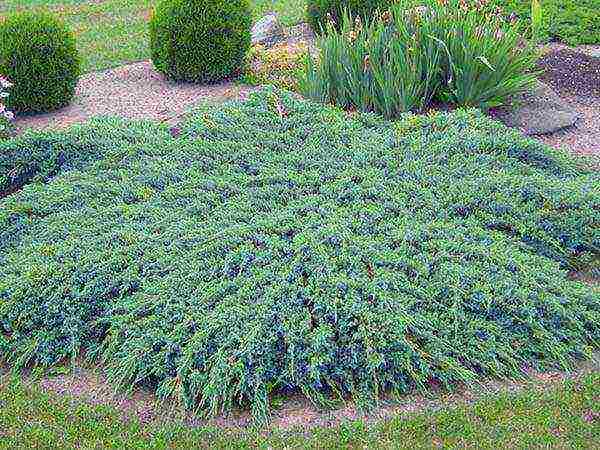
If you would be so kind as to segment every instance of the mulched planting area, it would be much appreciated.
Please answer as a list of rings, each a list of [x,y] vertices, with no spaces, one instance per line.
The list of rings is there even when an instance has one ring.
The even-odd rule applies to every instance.
[[[573,153],[596,157],[600,154],[600,58],[589,54],[594,48],[584,47],[576,49],[565,48],[561,46],[549,52],[540,59],[538,67],[542,72],[538,78],[547,83],[575,110],[580,114],[580,119],[575,126],[550,135],[536,137],[541,141],[555,148],[560,148]]]
[[[539,68],[544,71],[539,78],[543,81],[548,83],[562,95],[575,96],[581,99],[593,100],[600,99],[600,58],[591,56],[584,53],[568,49],[562,49],[548,54],[541,58],[538,64]]]

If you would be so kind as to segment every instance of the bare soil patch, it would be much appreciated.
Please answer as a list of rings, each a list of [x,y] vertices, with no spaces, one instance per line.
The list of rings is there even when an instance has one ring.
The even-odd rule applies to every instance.
[[[299,393],[281,400],[281,406],[273,410],[271,418],[264,431],[275,430],[304,430],[316,427],[336,426],[345,421],[363,420],[366,424],[388,419],[396,416],[450,408],[472,403],[487,396],[502,393],[516,393],[528,388],[545,390],[567,379],[576,380],[590,373],[600,371],[600,354],[595,354],[591,360],[582,362],[572,371],[559,371],[539,372],[529,368],[524,374],[527,378],[507,381],[487,380],[469,386],[461,385],[451,392],[431,385],[426,393],[412,392],[397,399],[384,398],[378,407],[366,413],[352,402],[342,403],[333,409],[323,409],[311,403]],[[104,376],[99,368],[78,363],[70,374],[36,379],[25,376],[26,383],[40,387],[44,391],[94,405],[108,405],[117,409],[124,419],[135,419],[144,424],[158,424],[181,420],[190,427],[213,426],[229,429],[239,429],[254,425],[249,411],[239,409],[228,415],[207,420],[192,412],[186,411],[182,405],[175,400],[162,402],[148,390],[136,389],[130,393],[117,392]]]

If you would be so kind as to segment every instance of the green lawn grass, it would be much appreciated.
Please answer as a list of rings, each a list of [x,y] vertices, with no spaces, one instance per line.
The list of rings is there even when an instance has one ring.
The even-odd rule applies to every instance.
[[[42,392],[36,388],[26,387],[14,379],[0,379],[0,449],[17,448],[233,448],[321,448],[326,449],[401,448],[593,448],[600,443],[600,374],[593,373],[577,381],[563,382],[543,391],[531,387],[517,394],[501,393],[481,400],[473,404],[431,412],[397,416],[385,422],[368,425],[361,421],[344,423],[340,426],[315,430],[262,432],[246,430],[236,432],[213,428],[190,428],[182,423],[156,424],[141,424],[135,420],[124,420],[117,410],[107,406],[92,406],[70,398]]]
[[[35,10],[40,9],[47,9],[54,12],[72,26],[77,36],[79,48],[83,57],[85,71],[103,70],[130,62],[149,58],[147,31],[147,22],[150,11],[158,0],[5,0],[0,3],[0,17],[5,13],[21,9]],[[594,0],[543,0],[542,4],[544,11],[544,30],[546,38],[555,37],[573,45],[587,43],[596,43],[600,41],[600,15],[595,14]],[[305,15],[306,0],[251,0],[254,16],[258,17],[269,11],[277,11],[285,24],[290,25],[303,20]],[[510,12],[515,12],[522,18],[524,25],[529,23],[530,0],[492,0],[504,7]]]
[[[100,70],[121,65],[130,62],[149,58],[147,23],[150,12],[158,0],[6,0],[0,3],[0,16],[8,12],[25,9],[30,10],[46,9],[51,11],[68,23],[76,34],[80,51],[83,58],[84,71]],[[257,17],[269,11],[277,11],[286,25],[299,22],[304,16],[305,0],[253,0],[253,13]]]
[[[569,45],[600,44],[600,2],[596,0],[540,0],[543,13],[542,38],[546,40],[558,40]],[[529,26],[531,14],[531,0],[492,0],[491,5],[504,8],[507,13],[516,13],[524,27]]]

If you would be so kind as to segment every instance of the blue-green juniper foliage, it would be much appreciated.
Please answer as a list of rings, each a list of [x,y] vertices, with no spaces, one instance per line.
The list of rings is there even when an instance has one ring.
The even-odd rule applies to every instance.
[[[266,89],[245,102],[197,111],[174,137],[164,125],[103,119],[60,133],[33,133],[0,145],[0,234],[0,354],[14,367],[58,364],[82,353],[103,363],[112,380],[123,386],[150,385],[164,398],[174,397],[211,414],[245,404],[259,420],[269,412],[269,394],[297,391],[320,403],[349,396],[368,406],[384,391],[398,393],[436,381],[445,385],[486,376],[519,376],[528,367],[567,367],[600,346],[600,292],[567,276],[573,260],[597,257],[600,244],[600,176],[573,158],[520,135],[472,110],[426,116],[405,115],[393,123],[369,114],[349,114]]]

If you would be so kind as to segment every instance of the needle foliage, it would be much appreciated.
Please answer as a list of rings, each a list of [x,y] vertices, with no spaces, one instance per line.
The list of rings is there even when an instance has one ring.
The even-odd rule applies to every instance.
[[[245,101],[196,112],[174,138],[162,125],[103,119],[59,134],[34,134],[0,144],[3,150],[27,149],[45,163],[31,166],[28,178],[14,178],[23,188],[0,200],[0,354],[15,369],[34,364],[48,366],[85,354],[102,362],[112,380],[121,387],[151,385],[162,398],[173,398],[212,415],[245,404],[258,420],[267,417],[271,393],[299,392],[322,405],[348,395],[368,407],[384,392],[400,393],[409,388],[476,380],[485,376],[522,376],[526,367],[563,368],[600,346],[600,292],[567,277],[570,260],[581,255],[597,255],[600,244],[600,174],[581,168],[578,161],[514,132],[472,110],[426,116],[403,115],[396,123],[368,114],[350,114],[267,89]],[[16,172],[6,161],[0,167],[9,183]]]

